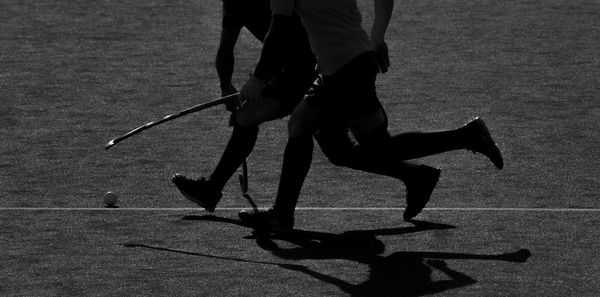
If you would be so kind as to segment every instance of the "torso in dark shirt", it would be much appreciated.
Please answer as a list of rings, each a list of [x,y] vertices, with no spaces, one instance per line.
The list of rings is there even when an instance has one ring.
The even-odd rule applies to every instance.
[[[258,39],[263,42],[269,28],[271,20],[270,0],[223,0],[223,26],[234,26],[245,27]],[[292,15],[292,25],[290,32],[291,35],[289,48],[292,52],[287,57],[289,58],[284,67],[288,70],[304,71],[311,72],[316,64],[316,59],[311,49],[305,29],[297,15]]]
[[[269,28],[271,19],[270,0],[223,0],[223,24],[226,25],[245,27],[258,39],[262,42]]]

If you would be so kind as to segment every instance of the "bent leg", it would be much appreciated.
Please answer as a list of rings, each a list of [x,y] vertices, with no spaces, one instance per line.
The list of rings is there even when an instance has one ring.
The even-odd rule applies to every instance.
[[[257,101],[247,101],[242,103],[235,115],[235,123],[241,126],[249,127],[250,126],[257,126],[262,123],[281,118],[287,116],[291,111],[285,111],[280,100],[274,97],[264,97]]]
[[[371,150],[365,149],[358,144],[350,137],[348,128],[342,123],[329,122],[320,127],[314,136],[324,154],[332,164],[366,172],[397,178],[402,180],[408,173],[412,172],[415,165],[396,158],[385,147],[390,145],[381,143],[381,146],[371,146]],[[377,147],[377,151],[372,151]]]
[[[264,98],[260,101],[254,102],[247,102],[240,107],[235,116],[235,121],[231,136],[221,157],[214,170],[209,176],[209,180],[215,184],[221,190],[246,158],[247,158],[254,148],[258,133],[258,125],[264,122],[279,118],[283,116],[280,111],[280,104],[276,99],[270,98]]]
[[[406,162],[402,158],[398,158],[394,150],[392,139],[389,134],[387,117],[383,108],[376,111],[348,124],[359,145],[354,155],[349,158],[351,163],[354,167],[352,168],[393,177],[405,181],[412,177],[416,171],[417,165]]]
[[[398,158],[391,145],[391,139],[387,130],[387,121],[380,121],[380,125],[373,128],[371,119],[370,121],[368,115],[363,122],[353,123],[353,133],[360,145],[362,153],[366,154],[368,164],[379,171],[395,172],[398,178],[402,180],[406,187],[406,201],[407,205],[403,217],[406,221],[410,220],[420,213],[430,199],[432,193],[436,186],[439,179],[440,173],[439,169],[424,165],[415,165],[405,162]],[[362,165],[368,168],[369,165]],[[382,109],[381,113],[385,115]]]
[[[350,137],[348,128],[345,124],[339,121],[334,121],[328,120],[319,123],[319,126],[313,135],[323,153],[331,163],[337,166],[350,167],[356,170],[354,162],[360,151],[360,146]]]

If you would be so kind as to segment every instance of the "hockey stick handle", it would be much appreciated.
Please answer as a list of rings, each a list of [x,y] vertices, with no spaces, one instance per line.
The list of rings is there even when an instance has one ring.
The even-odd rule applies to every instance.
[[[138,127],[123,135],[111,140],[106,144],[104,148],[108,150],[110,148],[120,142],[130,137],[150,128],[171,120],[196,112],[218,105],[227,103],[234,100],[238,98],[238,93],[228,95],[220,98],[196,105],[173,114],[168,115],[161,119],[156,121],[150,122]]]

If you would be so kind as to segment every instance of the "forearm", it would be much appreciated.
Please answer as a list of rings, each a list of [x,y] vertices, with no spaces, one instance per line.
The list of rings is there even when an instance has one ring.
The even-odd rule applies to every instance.
[[[220,82],[220,87],[223,92],[231,90],[232,84],[232,77],[233,75],[235,62],[234,51],[236,43],[242,28],[239,24],[235,23],[231,24],[232,20],[226,21],[224,17],[223,25],[222,25],[220,41],[217,51],[215,64]]]
[[[371,32],[371,37],[372,41],[376,43],[384,41],[384,36],[389,24],[392,14],[394,6],[394,0],[374,0],[374,6],[375,14],[374,21]]]
[[[216,68],[220,82],[221,91],[225,91],[232,83],[232,79],[234,68],[235,61],[234,59],[234,55],[233,51],[228,51],[220,48],[217,52],[216,61]]]

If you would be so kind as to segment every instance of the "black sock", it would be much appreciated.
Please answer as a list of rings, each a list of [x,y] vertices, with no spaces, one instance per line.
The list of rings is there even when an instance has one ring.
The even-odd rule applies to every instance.
[[[409,132],[397,134],[391,137],[391,145],[398,157],[403,160],[414,159],[437,154],[449,151],[467,148],[468,139],[468,135],[465,129],[459,127],[459,129],[430,132]]]
[[[297,203],[302,186],[311,164],[313,151],[313,142],[311,134],[305,136],[289,138],[285,150],[277,196],[275,201],[274,210],[280,215],[288,217],[293,217],[294,210]]]
[[[258,135],[258,127],[256,126],[245,127],[234,124],[231,136],[221,158],[209,179],[215,183],[219,188],[223,188],[227,182],[240,166],[245,158],[252,152]]]

